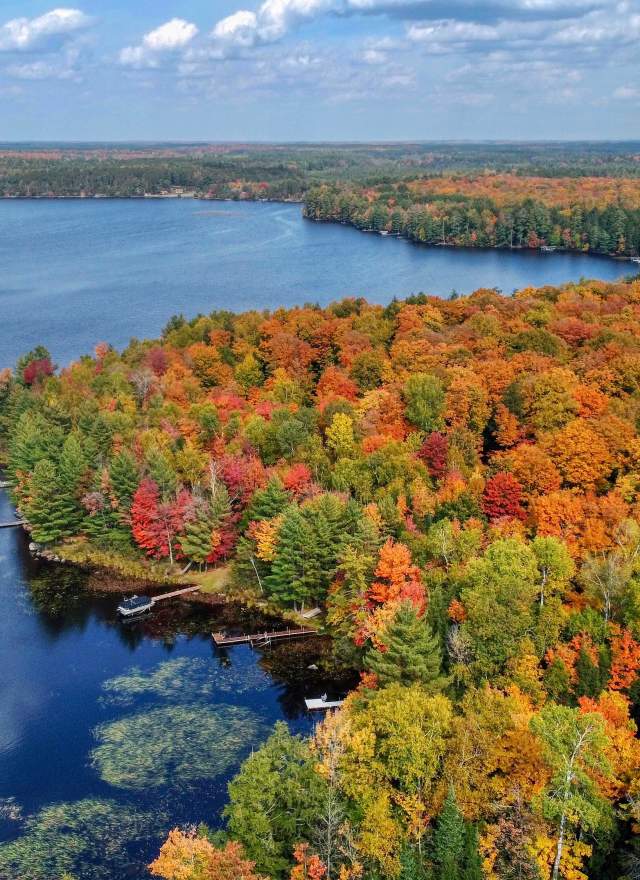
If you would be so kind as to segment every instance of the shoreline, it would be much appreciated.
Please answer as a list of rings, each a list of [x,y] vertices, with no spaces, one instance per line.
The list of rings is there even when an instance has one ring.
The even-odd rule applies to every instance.
[[[305,203],[304,199],[239,198],[213,197],[192,192],[193,193],[147,193],[140,195],[111,195],[96,193],[84,195],[0,195],[0,202],[33,201],[53,202],[58,201],[182,201],[205,202],[296,205],[303,206],[302,219],[310,222],[349,227],[361,233],[377,235],[382,238],[400,239],[418,247],[427,249],[446,248],[459,251],[506,252],[526,253],[539,255],[568,254],[609,259],[622,263],[627,262],[633,263],[638,258],[633,255],[624,255],[554,246],[552,251],[546,251],[541,247],[530,248],[525,246],[510,247],[506,246],[487,246],[477,247],[446,242],[429,243],[413,239],[403,233],[361,228],[351,222],[321,218],[309,217],[304,210]],[[640,274],[640,262],[637,270]]]
[[[360,233],[403,241],[420,248],[432,250],[443,249],[471,252],[492,252],[530,254],[539,256],[570,255],[601,258],[621,263],[630,263],[638,268],[635,274],[640,273],[640,257],[633,255],[627,255],[569,248],[554,245],[551,250],[545,250],[545,246],[533,247],[519,246],[483,246],[463,245],[447,242],[425,242],[414,239],[405,234],[387,231],[361,228],[351,222],[331,219],[310,217],[303,211],[303,219],[310,222],[336,226],[344,226]]]
[[[266,198],[243,198],[215,197],[194,193],[175,194],[171,193],[147,193],[140,195],[111,195],[95,193],[83,195],[0,195],[0,201],[128,201],[150,201],[161,200],[178,201],[182,200],[191,201],[213,201],[229,203],[252,203],[291,204],[304,205],[304,199]]]
[[[165,578],[155,577],[152,572],[148,574],[133,574],[122,571],[115,565],[109,565],[91,558],[91,547],[86,559],[81,560],[65,557],[61,551],[63,548],[58,547],[53,549],[28,550],[31,558],[44,564],[65,566],[79,570],[87,575],[86,591],[92,593],[110,594],[116,596],[129,596],[142,594],[153,596],[167,591],[167,587],[199,587],[197,580],[189,579],[188,574],[181,576],[177,574],[169,575]],[[300,616],[291,611],[276,608],[265,601],[256,600],[251,601],[249,595],[237,594],[210,593],[200,589],[196,591],[176,596],[171,601],[208,608],[236,607],[261,613],[282,623],[295,621],[300,624]],[[318,637],[325,637],[331,634],[318,631]],[[305,621],[306,626],[313,626],[313,621]]]
[[[178,602],[212,608],[220,608],[234,606],[261,613],[282,622],[293,622],[313,628],[314,624],[293,611],[277,607],[251,594],[239,591],[234,593],[210,592],[198,582],[198,576],[224,571],[224,567],[212,568],[204,573],[195,572],[196,577],[190,577],[188,572],[181,574],[168,572],[164,575],[152,571],[126,570],[128,565],[145,567],[146,559],[127,560],[114,554],[108,562],[100,559],[101,551],[85,542],[76,543],[75,549],[81,549],[85,555],[77,559],[77,554],[65,555],[65,546],[68,550],[74,548],[73,544],[42,548],[33,541],[29,541],[28,551],[31,558],[47,565],[69,566],[87,574],[86,591],[91,592],[127,596],[138,594],[143,590],[145,595],[153,596],[167,591],[167,587],[200,587],[197,591],[174,597]],[[26,539],[30,538],[30,532],[24,524],[21,528]],[[330,636],[330,633],[318,631],[318,636]],[[122,562],[122,567],[118,567],[118,561]]]

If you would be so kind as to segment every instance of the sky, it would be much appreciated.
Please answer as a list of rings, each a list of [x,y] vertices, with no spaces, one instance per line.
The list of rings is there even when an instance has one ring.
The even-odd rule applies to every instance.
[[[56,6],[45,0],[0,0],[0,141],[110,140],[254,141],[498,139],[640,139],[640,0],[262,0],[155,0],[78,0],[78,5]]]

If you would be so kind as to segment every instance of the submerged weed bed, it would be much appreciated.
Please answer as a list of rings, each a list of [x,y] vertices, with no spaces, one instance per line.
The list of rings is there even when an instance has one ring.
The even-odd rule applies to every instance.
[[[170,785],[180,787],[197,780],[216,778],[226,773],[242,760],[250,748],[266,736],[267,729],[253,713],[241,707],[192,705],[160,707],[99,726],[94,732],[99,745],[92,751],[91,763],[104,781],[117,788],[144,790]]]

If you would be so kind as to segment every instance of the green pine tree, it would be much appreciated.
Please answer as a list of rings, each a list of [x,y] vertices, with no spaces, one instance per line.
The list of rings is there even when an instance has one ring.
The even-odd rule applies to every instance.
[[[72,494],[77,493],[87,472],[87,462],[79,438],[74,434],[69,434],[64,442],[58,465],[58,476],[61,487]]]
[[[407,685],[418,683],[431,694],[439,692],[448,684],[447,679],[441,675],[441,652],[438,638],[424,618],[419,617],[413,605],[407,601],[401,605],[385,633],[382,639],[386,647],[385,651],[374,649],[368,651],[365,658],[365,666],[376,675],[382,687],[395,682]]]
[[[9,448],[9,460],[8,465],[10,474],[15,475],[31,473],[38,462],[46,458],[53,462],[58,460],[63,442],[63,433],[58,427],[53,425],[41,414],[30,409],[21,414],[10,437]]]
[[[482,865],[482,861],[479,850],[478,834],[476,826],[470,823],[466,824],[465,842],[463,858],[463,871],[461,876],[462,880],[484,880]]]
[[[110,485],[122,511],[128,512],[131,506],[131,502],[139,482],[139,476],[136,461],[132,454],[127,451],[122,451],[112,458],[109,467]]]
[[[433,859],[435,866],[434,876],[435,880],[460,880],[464,863],[464,859],[466,832],[465,823],[457,804],[454,789],[451,785],[441,813],[437,821],[433,836]]]
[[[260,489],[255,492],[244,516],[245,525],[252,521],[259,521],[272,518],[283,512],[291,500],[290,493],[285,490],[281,481],[276,477],[272,477],[264,489]]]
[[[594,699],[598,697],[601,691],[600,671],[598,667],[591,659],[586,650],[582,647],[579,652],[575,666],[577,677],[577,683],[575,687],[575,693],[576,697],[586,696]]]
[[[101,547],[118,550],[122,552],[132,548],[131,532],[123,523],[116,510],[112,508],[109,497],[103,497],[102,503],[99,508],[92,511],[90,515],[85,516],[82,527],[93,543]]]
[[[184,534],[180,538],[180,546],[183,554],[189,559],[201,565],[205,562],[211,551],[211,536],[216,523],[208,507],[203,510],[199,511],[197,517],[186,525]]]
[[[80,502],[81,491],[87,474],[87,464],[79,438],[74,434],[69,434],[65,440],[57,467],[57,478],[58,496],[57,503],[60,514],[64,517],[65,535],[75,535],[80,528],[84,517],[84,511]]]
[[[164,451],[156,450],[149,455],[149,472],[151,477],[155,481],[159,488],[163,499],[166,500],[174,496],[177,488],[177,476],[174,468],[168,456]]]
[[[48,459],[43,459],[36,464],[31,476],[28,499],[23,506],[23,511],[31,527],[32,535],[35,541],[45,544],[55,542],[69,534],[69,517],[68,500],[60,491],[56,469],[53,463]]]
[[[279,532],[278,547],[271,571],[265,580],[265,585],[270,595],[282,604],[293,604],[294,608],[308,600],[311,594],[310,587],[316,574],[312,550],[313,537],[306,521],[297,505],[291,505],[285,513],[283,522]]]
[[[402,850],[400,856],[401,871],[398,880],[427,880],[428,874],[419,851],[414,846],[405,845]]]
[[[317,760],[309,747],[308,741],[296,736],[292,736],[284,723],[278,722],[271,737],[245,760],[238,773],[228,786],[229,802],[224,811],[231,837],[242,844],[249,858],[256,863],[256,870],[273,878],[288,878],[292,860],[291,856],[294,845],[300,841],[310,840],[318,826],[318,818],[327,799],[327,783],[317,771]]]
[[[195,517],[185,525],[184,534],[179,538],[182,551],[187,558],[201,565],[206,562],[207,558],[212,553],[212,534],[214,530],[219,528],[231,511],[231,506],[228,492],[223,483],[217,483],[209,498],[196,498],[197,507]]]
[[[106,456],[111,447],[113,435],[113,429],[103,414],[98,414],[94,419],[91,427],[89,436],[101,456]]]

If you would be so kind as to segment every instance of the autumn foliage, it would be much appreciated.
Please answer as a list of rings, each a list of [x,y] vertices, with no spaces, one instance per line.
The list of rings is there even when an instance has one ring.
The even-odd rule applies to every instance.
[[[318,618],[329,634],[323,670],[347,668],[361,684],[308,742],[279,732],[249,758],[230,797],[237,802],[226,847],[188,832],[173,830],[150,871],[169,880],[351,880],[368,877],[497,880],[549,877],[559,857],[558,880],[581,880],[620,843],[620,856],[634,855],[632,813],[640,797],[637,722],[640,707],[640,280],[606,284],[595,280],[504,296],[491,289],[448,300],[422,295],[384,306],[351,299],[329,306],[172,319],[159,341],[133,343],[121,354],[106,346],[55,374],[48,352],[36,349],[0,379],[0,437],[12,499],[41,543],[123,558],[143,572],[221,582],[229,594],[305,625]],[[465,183],[462,188],[487,193],[497,185],[490,180]],[[550,201],[561,196],[540,182]]]

